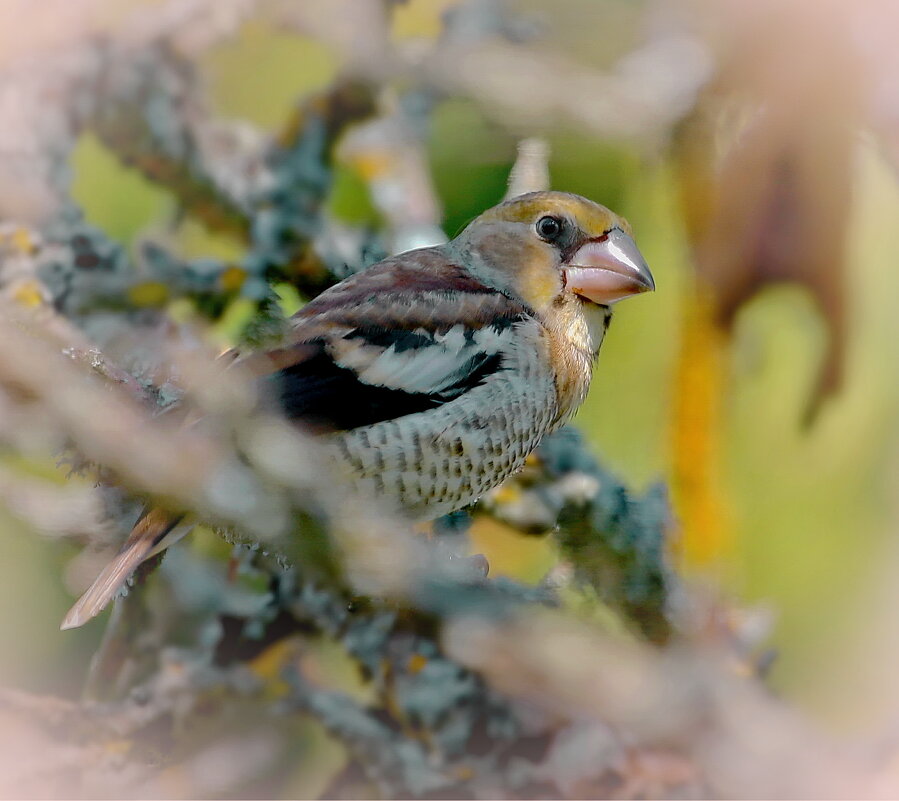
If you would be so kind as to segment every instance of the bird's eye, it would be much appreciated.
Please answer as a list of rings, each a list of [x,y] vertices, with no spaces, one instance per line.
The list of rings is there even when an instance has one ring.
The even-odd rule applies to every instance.
[[[554,241],[559,237],[563,229],[563,223],[559,218],[551,216],[544,216],[539,219],[536,224],[536,233],[543,239],[549,241]]]

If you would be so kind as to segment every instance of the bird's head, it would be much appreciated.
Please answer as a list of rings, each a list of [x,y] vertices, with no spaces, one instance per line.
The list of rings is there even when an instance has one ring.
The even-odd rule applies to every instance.
[[[654,290],[654,279],[631,236],[629,223],[605,207],[577,195],[560,192],[544,191],[525,194],[485,211],[463,231],[452,244],[463,252],[479,277],[502,291],[511,291],[537,311],[547,310],[559,297],[575,296],[585,303],[606,306],[631,295]]]

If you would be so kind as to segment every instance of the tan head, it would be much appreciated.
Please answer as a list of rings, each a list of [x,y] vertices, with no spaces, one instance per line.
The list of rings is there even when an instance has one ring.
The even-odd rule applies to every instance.
[[[608,305],[627,296],[655,289],[653,278],[630,233],[630,227],[626,221],[606,208],[580,196],[567,193],[546,191],[525,194],[487,210],[469,225],[451,245],[467,257],[466,261],[481,279],[503,291],[511,291],[537,311],[545,310],[558,296],[572,294],[585,303]]]

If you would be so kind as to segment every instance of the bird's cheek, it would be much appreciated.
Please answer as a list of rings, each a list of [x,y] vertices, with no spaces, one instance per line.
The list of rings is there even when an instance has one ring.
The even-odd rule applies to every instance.
[[[558,272],[554,273],[547,270],[541,270],[528,277],[527,293],[523,295],[535,309],[546,308],[560,293],[564,287],[564,281]]]
[[[535,310],[547,309],[563,289],[563,284],[556,252],[544,243],[532,243],[528,242],[521,247],[518,259],[512,262],[513,286],[519,296]]]

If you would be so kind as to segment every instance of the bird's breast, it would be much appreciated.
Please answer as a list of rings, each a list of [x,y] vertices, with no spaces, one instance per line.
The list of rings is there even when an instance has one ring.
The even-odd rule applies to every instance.
[[[435,408],[335,435],[329,445],[334,458],[359,487],[423,519],[433,518],[468,505],[522,467],[526,459],[547,433],[560,423],[556,380],[544,356],[548,343],[545,332],[534,326],[522,330],[513,347],[504,355],[503,369],[460,397]]]

